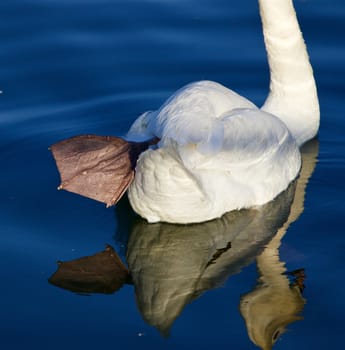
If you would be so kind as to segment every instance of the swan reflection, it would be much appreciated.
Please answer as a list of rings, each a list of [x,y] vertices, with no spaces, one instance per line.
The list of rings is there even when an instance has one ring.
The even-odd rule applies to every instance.
[[[277,200],[257,209],[244,210],[228,213],[220,219],[201,224],[182,226],[162,223],[150,224],[141,219],[134,227],[128,240],[127,261],[135,288],[138,306],[143,317],[148,323],[160,330],[162,334],[167,335],[171,326],[186,305],[205,291],[223,284],[227,278],[255,259],[256,255],[260,252],[287,219],[294,192],[294,185],[286,191]]]
[[[83,286],[87,286],[90,293],[90,275],[95,275],[95,262],[104,264],[105,258],[111,260],[111,268],[100,271],[97,278],[101,283],[101,287],[92,285],[95,292],[100,292],[108,282],[113,290],[119,289],[123,283],[133,283],[139,310],[144,320],[149,324],[155,327],[164,335],[168,335],[171,327],[186,305],[208,290],[220,286],[231,276],[256,259],[259,275],[256,287],[241,297],[240,308],[249,336],[253,343],[266,350],[270,349],[288,324],[301,318],[300,314],[305,303],[301,293],[304,277],[303,270],[294,272],[295,282],[291,283],[284,263],[280,261],[279,252],[281,241],[291,223],[295,221],[303,211],[306,185],[314,169],[318,152],[318,141],[312,141],[302,148],[303,164],[299,178],[283,193],[273,201],[263,206],[246,210],[229,212],[220,219],[200,224],[186,225],[177,225],[160,223],[150,224],[140,218],[132,227],[128,240],[126,256],[130,278],[127,270],[117,258],[114,251],[109,249],[88,259],[77,259],[74,264],[63,264],[63,269],[50,281],[54,284],[67,289],[72,285],[76,291],[71,271],[80,271],[81,266],[86,279],[78,272],[77,284],[78,292],[82,292]],[[122,278],[115,281],[108,274],[117,274]]]
[[[167,335],[173,323],[180,314],[185,306],[206,290],[220,286],[231,275],[238,272],[257,257],[257,262],[260,275],[258,288],[241,299],[241,313],[245,320],[251,341],[268,350],[266,338],[278,337],[275,322],[280,328],[296,319],[304,304],[303,298],[290,286],[288,278],[283,274],[286,270],[284,264],[280,262],[278,249],[282,238],[290,224],[302,213],[306,184],[314,169],[318,150],[318,141],[314,141],[302,148],[303,165],[299,179],[273,201],[259,208],[231,212],[216,220],[196,225],[148,224],[143,220],[138,221],[133,228],[128,241],[127,260],[135,289],[138,307],[145,321],[159,330],[162,334]],[[286,317],[280,321],[281,304],[286,304]],[[276,307],[271,306],[271,299],[276,300]],[[259,316],[263,313],[264,317]]]

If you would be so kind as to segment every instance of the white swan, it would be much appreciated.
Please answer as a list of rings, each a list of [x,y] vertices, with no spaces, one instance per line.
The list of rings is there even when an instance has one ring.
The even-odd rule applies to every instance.
[[[134,122],[127,136],[128,140],[141,140],[156,136],[161,139],[156,149],[150,149],[141,154],[137,163],[135,177],[128,191],[130,203],[135,211],[150,222],[164,221],[174,223],[188,223],[204,221],[219,217],[231,210],[260,205],[270,201],[283,191],[298,174],[301,163],[299,146],[316,135],[319,127],[319,107],[316,88],[312,70],[302,35],[300,31],[292,0],[259,0],[260,12],[270,71],[270,92],[262,108],[258,109],[254,104],[218,83],[207,81],[203,81],[190,84],[178,91],[164,103],[157,111],[145,113]]]
[[[220,217],[228,211],[264,204],[280,194],[298,174],[301,164],[299,146],[316,135],[319,127],[319,104],[312,70],[302,35],[300,31],[292,0],[258,0],[270,70],[270,93],[261,109],[243,97],[215,82],[203,81],[190,84],[173,94],[157,111],[144,113],[134,122],[127,135],[128,141],[140,141],[158,137],[160,141],[156,146],[143,152],[136,163],[134,153],[138,153],[138,145],[118,138],[91,136],[82,136],[63,141],[51,147],[63,180],[60,187],[112,205],[117,201],[129,186],[129,200],[134,210],[150,222],[191,223],[200,222]]]

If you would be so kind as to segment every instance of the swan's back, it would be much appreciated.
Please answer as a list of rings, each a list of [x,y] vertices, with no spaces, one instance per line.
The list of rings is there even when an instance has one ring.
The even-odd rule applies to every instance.
[[[210,147],[214,142],[217,143],[222,139],[222,132],[219,120],[223,114],[236,108],[249,108],[258,109],[253,103],[229,89],[218,83],[210,81],[199,81],[188,85],[179,90],[174,94],[163,104],[159,110],[152,126],[157,136],[163,139],[173,139],[180,145],[191,143],[207,143]]]
[[[210,146],[214,141],[217,145],[223,138],[219,124],[219,119],[223,114],[236,108],[247,108],[258,109],[255,105],[247,99],[218,83],[210,81],[199,81],[187,85],[175,92],[157,111],[147,112],[140,116],[133,124],[127,134],[127,139],[137,141],[151,137],[158,137],[163,140],[172,139],[179,144],[198,143],[202,142]]]

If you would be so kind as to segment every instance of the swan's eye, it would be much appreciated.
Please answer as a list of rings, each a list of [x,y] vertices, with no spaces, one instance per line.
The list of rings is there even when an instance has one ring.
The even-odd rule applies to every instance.
[[[274,343],[275,342],[276,342],[280,335],[281,334],[279,330],[277,330],[273,335],[272,339]]]

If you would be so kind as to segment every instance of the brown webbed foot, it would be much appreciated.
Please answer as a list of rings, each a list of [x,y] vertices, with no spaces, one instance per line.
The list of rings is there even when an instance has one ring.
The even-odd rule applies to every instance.
[[[51,149],[61,177],[61,184],[59,188],[102,202],[106,203],[107,207],[116,204],[125,192],[132,181],[134,177],[135,165],[140,153],[147,149],[151,145],[159,141],[157,138],[138,143],[134,142],[129,142],[119,137],[88,135],[83,135],[70,138],[52,145]]]

